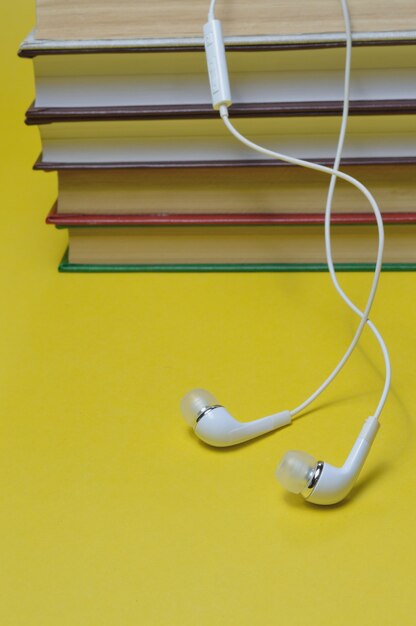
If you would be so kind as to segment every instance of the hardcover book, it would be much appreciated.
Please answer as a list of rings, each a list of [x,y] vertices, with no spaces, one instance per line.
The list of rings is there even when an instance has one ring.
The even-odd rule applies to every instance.
[[[181,0],[160,0],[156,3],[139,2],[132,0],[73,0],[69,3],[61,0],[37,0],[37,39],[87,39],[199,37],[210,6],[208,0],[195,0],[188,2]],[[289,0],[282,0],[277,5],[275,0],[260,0],[244,3],[238,0],[230,0],[218,4],[217,17],[223,21],[225,36],[296,35],[304,33],[343,33],[342,13],[339,4],[330,0],[322,0],[318,3],[302,0],[294,3]],[[416,30],[416,18],[413,0],[397,0],[381,5],[375,0],[349,0],[353,31],[401,31]]]
[[[78,214],[88,215],[195,214],[211,214],[221,212],[227,214],[267,213],[272,214],[299,214],[324,213],[330,177],[322,173],[303,168],[290,166],[280,167],[270,165],[262,167],[183,167],[120,169],[64,169],[58,171],[58,183],[59,199],[57,211],[59,215]],[[343,167],[343,171],[364,183],[377,199],[383,213],[396,213],[411,212],[416,209],[416,164],[395,164],[389,165],[384,164]],[[334,196],[333,213],[371,213],[371,208],[367,200],[355,187],[344,181],[338,179]]]
[[[33,55],[36,89],[36,101],[28,116],[28,121],[34,123],[60,115],[60,119],[123,115],[144,115],[156,117],[171,114],[186,116],[214,114],[211,108],[205,54],[202,49],[185,48],[182,52],[175,51],[163,52],[159,49],[138,53],[141,48],[132,49],[127,46],[118,51],[111,47],[93,50],[89,47],[70,46],[60,49],[32,49],[30,40],[25,40],[20,50],[20,55]],[[275,113],[302,115],[340,114],[342,104],[345,48],[317,44],[311,49],[284,49],[274,46],[255,46],[228,49],[227,58],[234,101],[233,112],[243,114],[246,108],[253,115],[262,107],[269,111],[272,106]],[[404,45],[399,39],[393,46],[386,42],[381,45],[356,45],[353,50],[351,84],[351,113],[402,111],[416,101],[416,43]]]
[[[56,219],[55,209],[47,221],[69,229],[69,251],[60,270],[109,271],[174,271],[213,271],[218,270],[261,271],[307,269],[326,269],[322,215],[272,216],[266,214],[238,216],[215,215],[127,216],[61,216]],[[331,233],[334,260],[339,268],[371,269],[377,254],[377,230],[372,216],[344,214],[336,217]],[[385,216],[386,230],[385,269],[410,269],[416,267],[416,214]]]
[[[40,126],[43,149],[43,162],[51,167],[61,164],[71,164],[75,166],[83,164],[158,164],[163,167],[168,162],[191,164],[213,162],[255,162],[264,159],[231,136],[220,119],[90,121],[86,122],[59,122]],[[314,117],[254,117],[238,119],[236,126],[239,131],[253,141],[277,151],[306,159],[332,160],[335,153],[339,130],[339,118],[326,116],[319,118],[319,124]],[[344,152],[344,162],[369,162],[373,159],[414,159],[416,152],[416,116],[408,115],[357,115],[350,118]]]

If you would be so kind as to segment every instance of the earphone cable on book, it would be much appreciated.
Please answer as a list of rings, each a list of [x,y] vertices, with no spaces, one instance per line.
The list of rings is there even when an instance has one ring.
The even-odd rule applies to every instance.
[[[214,20],[215,18],[215,10],[216,0],[211,0],[211,2],[208,15],[208,21]]]
[[[219,107],[221,118],[229,130],[239,141],[258,152],[270,157],[331,175],[331,181],[328,194],[325,215],[325,241],[328,267],[332,281],[337,291],[344,301],[355,313],[361,317],[361,321],[349,347],[336,367],[316,391],[297,407],[290,412],[292,416],[298,414],[318,397],[334,379],[344,366],[357,344],[367,323],[375,336],[381,348],[384,357],[386,374],[384,389],[374,415],[378,419],[386,400],[390,386],[391,374],[391,368],[387,348],[378,330],[368,318],[374,299],[377,288],[381,270],[384,244],[384,229],[380,210],[373,196],[361,182],[338,170],[341,157],[344,141],[348,116],[349,89],[351,58],[351,31],[349,15],[346,0],[341,0],[345,26],[347,47],[345,73],[344,92],[344,104],[342,120],[335,161],[334,169],[299,159],[267,149],[249,140],[238,132],[228,118],[228,108],[223,104]],[[330,235],[331,211],[336,178],[343,179],[351,183],[363,193],[371,205],[376,218],[379,237],[377,257],[371,290],[363,313],[348,297],[340,286],[336,276],[332,258]],[[214,20],[215,0],[211,0],[209,14],[209,20]]]

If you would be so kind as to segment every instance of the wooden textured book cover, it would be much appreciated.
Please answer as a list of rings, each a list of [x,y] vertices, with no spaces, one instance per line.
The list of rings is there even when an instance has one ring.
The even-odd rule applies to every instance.
[[[161,0],[157,2],[139,2],[135,0],[73,0],[69,2],[62,0],[37,0],[37,12],[38,18],[36,34],[38,39],[78,39],[157,38],[200,37],[203,24],[206,20],[209,6],[209,0],[195,0],[188,2],[181,0]],[[222,20],[225,36],[272,35],[276,34],[289,35],[307,33],[336,33],[344,30],[340,4],[331,0],[321,0],[315,3],[308,0],[290,1],[260,0],[244,3],[239,0],[229,0],[225,2],[218,2],[217,17]],[[408,31],[416,28],[416,17],[413,0],[397,0],[387,3],[374,0],[349,0],[353,31]]]

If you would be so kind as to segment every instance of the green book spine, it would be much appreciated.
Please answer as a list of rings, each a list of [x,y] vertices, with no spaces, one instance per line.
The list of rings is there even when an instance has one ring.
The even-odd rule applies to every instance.
[[[77,264],[69,262],[67,249],[58,268],[61,273],[131,273],[138,272],[147,273],[151,272],[182,273],[232,272],[324,272],[329,270],[325,263],[300,264],[284,263],[262,264]],[[334,266],[337,271],[357,272],[374,271],[375,264],[367,263],[341,263]],[[382,271],[416,271],[416,263],[384,263]]]

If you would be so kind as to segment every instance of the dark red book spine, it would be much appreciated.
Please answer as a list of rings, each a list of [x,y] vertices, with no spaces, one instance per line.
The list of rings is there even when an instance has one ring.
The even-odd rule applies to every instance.
[[[323,225],[325,218],[324,213],[286,213],[272,214],[268,213],[244,214],[157,214],[123,215],[109,215],[97,214],[93,215],[77,214],[59,214],[56,203],[46,218],[46,223],[61,227],[92,226],[187,226],[199,225],[214,226],[219,225],[223,226],[286,225]],[[372,213],[336,213],[331,216],[331,224],[341,225],[375,224],[376,220]],[[416,224],[416,212],[383,213],[383,220],[385,224]]]
[[[151,119],[155,120],[176,119],[209,119],[218,117],[218,112],[214,111],[211,104],[176,105],[117,106],[95,107],[37,107],[32,104],[26,113],[26,125],[39,125],[60,122],[144,120]],[[343,101],[307,101],[303,102],[234,103],[230,109],[230,117],[240,118],[249,117],[298,117],[341,116],[343,108]],[[349,107],[349,115],[386,115],[411,114],[416,113],[416,99],[384,99],[382,100],[351,100]]]

